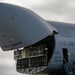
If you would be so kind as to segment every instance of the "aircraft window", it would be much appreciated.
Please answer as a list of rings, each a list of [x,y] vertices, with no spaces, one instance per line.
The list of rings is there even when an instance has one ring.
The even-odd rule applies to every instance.
[[[61,60],[58,61],[61,62]]]
[[[61,58],[60,56],[59,58]]]
[[[73,62],[75,60],[70,60]]]
[[[59,57],[57,56],[53,57],[56,59]]]
[[[75,65],[75,62],[72,64]]]
[[[58,62],[58,60],[54,60],[54,62]]]

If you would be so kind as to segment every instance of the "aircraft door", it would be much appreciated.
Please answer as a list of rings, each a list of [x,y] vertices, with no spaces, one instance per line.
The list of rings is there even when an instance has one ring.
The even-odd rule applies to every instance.
[[[63,59],[65,59],[67,63],[68,61],[68,49],[66,48],[64,48],[62,49],[63,53]],[[63,61],[63,63],[65,63],[64,60]]]

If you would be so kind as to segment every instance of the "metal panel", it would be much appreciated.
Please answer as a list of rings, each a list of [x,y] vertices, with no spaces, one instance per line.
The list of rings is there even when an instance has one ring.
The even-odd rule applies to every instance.
[[[53,31],[53,30],[57,31],[57,29],[55,28],[40,17],[36,14],[28,9],[14,5],[2,3],[0,3],[1,8],[0,9],[0,45],[1,47],[4,51],[16,49],[17,48],[26,47],[35,43],[41,40],[50,35]]]

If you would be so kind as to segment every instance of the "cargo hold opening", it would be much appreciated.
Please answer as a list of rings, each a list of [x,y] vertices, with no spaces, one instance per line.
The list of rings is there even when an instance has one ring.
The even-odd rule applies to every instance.
[[[51,58],[54,51],[55,44],[55,40],[54,35],[51,35],[47,37],[39,42],[35,44],[24,48],[20,50],[15,50],[14,53],[14,59],[17,61],[16,66],[17,69],[22,69],[35,67],[46,66],[47,66],[49,61]]]

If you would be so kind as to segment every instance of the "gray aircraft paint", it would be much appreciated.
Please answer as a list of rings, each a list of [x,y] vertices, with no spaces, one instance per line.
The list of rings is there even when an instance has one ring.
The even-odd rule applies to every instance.
[[[13,5],[2,3],[0,3],[0,45],[1,47],[4,51],[16,49],[22,47],[26,47],[30,45],[32,45],[36,43],[45,38],[53,33],[53,31],[59,32],[58,33],[58,34],[53,36],[55,36],[55,46],[54,51],[51,58],[50,59],[48,66],[46,69],[46,71],[48,70],[50,72],[54,72],[58,70],[58,71],[62,69],[63,59],[63,54],[62,49],[65,48],[67,49],[68,53],[68,62],[71,66],[71,67],[75,66],[75,65],[73,65],[75,62],[75,34],[74,36],[75,32],[75,24],[63,23],[59,22],[47,21],[44,20],[33,12],[28,9],[21,7]]]
[[[57,29],[48,23],[36,14],[28,9],[14,5],[7,4],[3,3],[0,3],[0,45],[1,47],[4,51],[11,50],[18,48],[25,47],[33,44],[43,39],[51,34],[54,30],[57,31]]]

